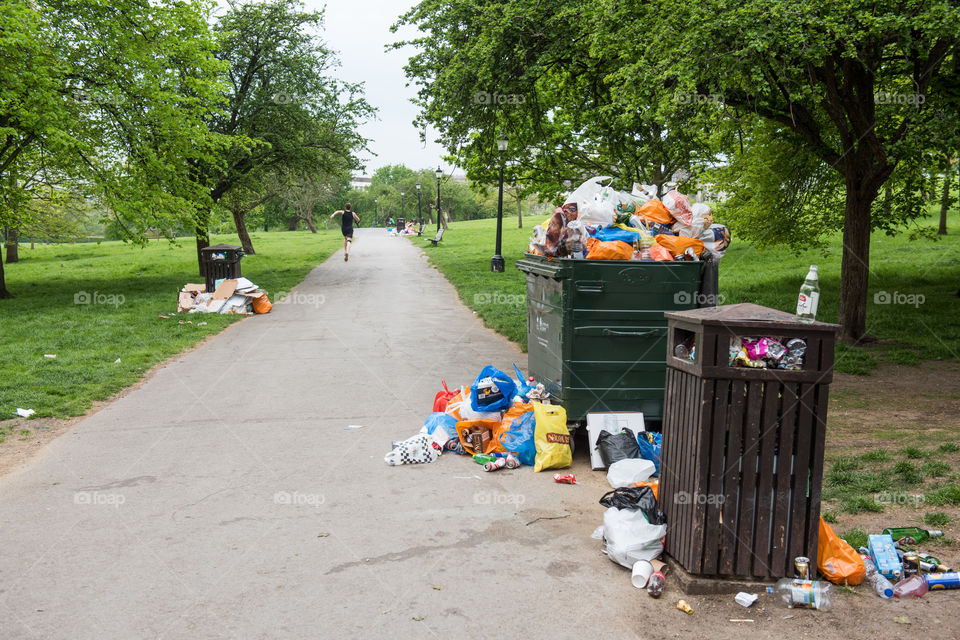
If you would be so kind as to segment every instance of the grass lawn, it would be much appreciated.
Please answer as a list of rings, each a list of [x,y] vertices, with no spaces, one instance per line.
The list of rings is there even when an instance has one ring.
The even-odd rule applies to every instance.
[[[960,297],[960,223],[951,215],[952,234],[936,242],[925,240],[909,241],[906,235],[891,237],[875,232],[871,247],[871,274],[867,314],[867,333],[881,338],[879,344],[867,348],[838,346],[836,368],[841,373],[868,374],[880,361],[914,365],[925,360],[960,359]],[[495,247],[495,219],[453,222],[439,247],[433,248],[423,238],[411,240],[426,247],[426,255],[457,289],[463,302],[477,313],[489,327],[526,348],[525,279],[514,266],[523,256],[532,227],[544,219],[527,217],[524,221],[525,228],[517,229],[513,217],[504,221],[503,252],[507,266],[505,274],[492,274],[488,266]],[[794,313],[798,292],[810,264],[819,265],[821,296],[818,319],[836,323],[839,298],[841,247],[840,235],[832,238],[825,249],[812,249],[796,255],[780,250],[759,250],[735,237],[720,265],[720,291],[724,304],[750,302]]]
[[[0,301],[0,352],[5,354],[0,363],[0,420],[16,417],[15,408],[34,409],[37,417],[66,417],[84,414],[94,401],[103,400],[138,381],[151,366],[190,347],[242,317],[207,314],[175,315],[177,293],[185,283],[198,281],[194,238],[179,238],[174,246],[165,240],[153,241],[143,248],[122,243],[38,245],[32,250],[21,244],[19,264],[5,265],[7,287],[16,298]],[[338,249],[342,241],[338,231],[290,232],[252,234],[257,254],[243,257],[242,274],[274,296],[277,292],[291,289],[315,266]],[[87,292],[94,304],[75,304],[75,295]],[[234,236],[213,237],[212,243],[237,243]],[[44,354],[56,354],[56,359],[45,358]]]

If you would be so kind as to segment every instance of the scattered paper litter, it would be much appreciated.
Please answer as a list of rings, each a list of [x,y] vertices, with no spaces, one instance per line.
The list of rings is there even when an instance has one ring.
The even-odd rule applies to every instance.
[[[47,358],[54,359],[57,357],[56,354],[44,354],[44,356],[42,357]]]
[[[121,359],[119,358],[118,358],[113,362],[116,363],[114,364],[121,363]]]
[[[736,594],[735,599],[736,602],[744,607],[749,607],[756,602],[758,598],[758,594],[752,594],[745,592],[740,592]]]
[[[754,623],[754,619],[730,619],[729,622],[734,623],[741,623],[739,622],[748,623]]]
[[[345,427],[344,426],[344,430],[351,430],[364,428],[364,426],[362,425],[349,425]]]
[[[28,418],[35,413],[35,410],[18,408],[16,410],[17,415],[24,418]]]
[[[160,318],[167,319],[168,319],[171,317],[167,315],[163,315],[161,314],[157,316]]]
[[[208,323],[204,321],[205,322],[201,322],[197,323],[197,326],[204,326],[208,324]]]

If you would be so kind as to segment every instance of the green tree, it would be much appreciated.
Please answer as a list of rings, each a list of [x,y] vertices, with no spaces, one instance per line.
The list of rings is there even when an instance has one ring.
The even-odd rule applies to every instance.
[[[196,164],[197,179],[206,186],[206,212],[201,212],[196,225],[198,258],[200,249],[209,244],[208,221],[209,209],[233,188],[255,196],[253,202],[272,194],[262,188],[271,172],[309,181],[327,182],[334,176],[346,176],[358,163],[355,155],[366,143],[357,131],[358,124],[374,112],[361,95],[361,85],[340,82],[328,74],[337,63],[334,53],[321,43],[314,33],[322,27],[322,13],[304,11],[299,0],[272,0],[261,3],[233,6],[214,26],[221,43],[219,55],[227,65],[226,111],[210,113],[209,129],[229,140],[224,154]],[[238,208],[238,233],[244,233],[243,214]]]
[[[191,162],[215,152],[216,139],[209,135],[202,119],[217,102],[221,64],[212,57],[215,44],[207,23],[211,2],[117,0],[106,4],[97,0],[9,0],[0,5],[0,199],[0,224],[10,226],[27,225],[28,178],[37,170],[54,167],[69,181],[100,202],[114,225],[129,241],[144,242],[146,229],[171,226],[192,218],[202,194],[190,175]],[[0,270],[0,297],[9,296]]]
[[[418,85],[419,126],[430,124],[440,132],[440,140],[457,164],[467,168],[469,178],[481,184],[493,184],[501,158],[495,142],[502,133],[509,136],[510,183],[552,198],[562,193],[564,180],[579,182],[593,175],[612,175],[628,191],[634,181],[663,187],[678,170],[692,170],[694,157],[707,153],[706,125],[690,119],[697,106],[677,104],[662,109],[656,97],[664,88],[651,82],[627,94],[607,79],[625,63],[618,38],[609,35],[614,27],[596,11],[596,4],[585,0],[480,0],[469,2],[425,0],[400,18],[398,25],[416,25],[424,36],[394,46],[417,48],[406,67],[407,76]],[[610,41],[593,44],[594,33]]]
[[[806,193],[824,195],[823,186],[834,179],[823,174],[825,169],[833,170],[843,186],[843,247],[839,317],[845,340],[858,341],[865,331],[871,229],[891,225],[873,207],[878,194],[891,177],[914,193],[924,166],[922,155],[926,149],[945,147],[944,123],[956,123],[956,102],[946,99],[944,85],[956,84],[957,29],[960,7],[956,3],[889,0],[867,4],[851,0],[817,0],[801,3],[775,1],[731,2],[727,0],[642,2],[638,0],[603,0],[601,14],[616,31],[596,38],[598,45],[617,49],[626,63],[612,76],[625,93],[653,84],[671,87],[675,95],[688,101],[705,103],[704,112],[713,115],[721,102],[728,116],[762,118],[772,127],[762,135],[777,138],[782,148],[771,156],[781,164],[792,150],[797,156],[790,166],[803,175],[780,174],[802,190],[794,200],[803,204]],[[801,209],[778,210],[781,200],[767,203],[768,211],[788,229]],[[907,219],[911,214],[909,206],[899,211]],[[742,182],[741,189],[753,188],[749,182]],[[806,191],[804,180],[815,188]]]

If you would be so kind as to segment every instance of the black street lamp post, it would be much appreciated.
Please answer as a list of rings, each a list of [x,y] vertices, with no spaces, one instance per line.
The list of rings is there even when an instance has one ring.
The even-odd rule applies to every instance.
[[[374,226],[377,227],[379,226],[379,215],[378,202],[378,198],[375,198],[374,202],[375,206],[375,217]]]
[[[435,173],[437,181],[437,201],[436,205],[437,213],[437,231],[440,232],[441,226],[441,212],[440,208],[441,204],[440,197],[440,181],[443,175],[443,172],[439,165]]]
[[[401,200],[401,218],[405,220],[404,207],[404,197],[405,193],[404,190],[400,190]]]
[[[418,224],[422,231],[422,216],[421,193],[421,184],[419,179],[416,184],[417,195],[418,199]]]
[[[497,141],[497,146],[500,156],[499,179],[499,187],[497,217],[496,246],[495,253],[491,260],[491,272],[504,272],[505,268],[505,261],[501,254],[502,248],[502,226],[503,204],[503,187],[504,165],[503,154],[507,150],[508,140],[504,134]]]

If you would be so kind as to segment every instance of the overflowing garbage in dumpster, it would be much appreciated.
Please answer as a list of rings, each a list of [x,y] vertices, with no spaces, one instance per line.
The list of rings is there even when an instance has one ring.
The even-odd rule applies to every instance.
[[[530,253],[547,257],[598,260],[686,261],[719,260],[729,245],[731,237],[728,227],[714,223],[711,207],[703,203],[691,204],[687,196],[673,189],[658,201],[648,187],[636,185],[631,193],[616,191],[609,187],[610,177],[600,176],[586,181],[568,196],[564,205],[557,207],[545,225],[535,225],[528,249]]]

